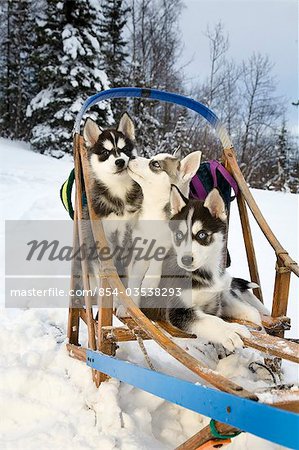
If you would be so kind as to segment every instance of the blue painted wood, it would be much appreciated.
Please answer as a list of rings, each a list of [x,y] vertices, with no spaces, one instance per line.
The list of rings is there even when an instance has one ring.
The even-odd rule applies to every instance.
[[[115,378],[176,404],[219,421],[226,423],[265,439],[293,449],[299,449],[299,415],[260,403],[245,399],[198,384],[194,384],[159,372],[152,371],[129,362],[117,359],[95,351],[87,350],[87,364],[91,367]]]
[[[136,87],[128,87],[126,88],[114,88],[102,91],[88,98],[83,105],[77,116],[74,128],[74,133],[80,133],[80,124],[83,116],[90,107],[102,101],[113,98],[138,98],[142,97],[177,104],[192,110],[196,112],[206,119],[215,129],[219,123],[219,120],[215,113],[206,106],[199,102],[191,98],[181,95],[155,89],[144,89]],[[145,91],[148,95],[143,95]]]

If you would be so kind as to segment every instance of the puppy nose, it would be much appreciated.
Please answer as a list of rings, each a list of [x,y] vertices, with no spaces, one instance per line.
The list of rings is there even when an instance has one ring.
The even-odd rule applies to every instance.
[[[183,264],[183,265],[187,266],[191,266],[193,261],[193,257],[191,256],[185,255],[187,256],[183,256],[181,260]]]
[[[120,168],[124,167],[125,163],[125,160],[123,159],[118,159],[115,161],[115,165]]]

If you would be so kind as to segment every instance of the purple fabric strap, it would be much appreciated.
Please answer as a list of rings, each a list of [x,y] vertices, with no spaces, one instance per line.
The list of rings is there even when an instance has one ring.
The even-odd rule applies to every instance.
[[[194,198],[199,198],[197,199],[203,200],[207,197],[207,193],[202,183],[199,179],[197,175],[195,175],[192,179],[192,181],[191,182],[196,194],[195,196],[191,191],[191,196]]]
[[[236,182],[229,172],[224,168],[224,166],[217,161],[215,160],[211,160],[210,163],[210,168],[213,179],[214,185],[214,187],[217,187],[217,180],[216,171],[218,170],[230,185],[234,191],[234,192],[237,197],[238,193],[238,186]]]
[[[238,186],[236,182],[229,172],[226,170],[222,164],[215,160],[209,161],[211,173],[213,180],[213,186],[217,188],[217,178],[216,171],[218,170],[233,189],[236,196],[237,196],[239,191]],[[194,198],[200,198],[198,199],[203,200],[206,198],[207,194],[202,182],[201,182],[196,174],[192,179],[191,183],[196,195],[191,192],[191,196]]]

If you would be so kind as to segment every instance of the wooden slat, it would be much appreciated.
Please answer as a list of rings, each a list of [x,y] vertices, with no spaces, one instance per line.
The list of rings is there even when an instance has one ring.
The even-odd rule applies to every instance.
[[[277,259],[275,281],[273,299],[272,310],[271,314],[275,317],[284,316],[287,314],[288,301],[290,284],[290,277],[291,273],[289,268],[284,267],[284,265],[279,257]],[[284,335],[284,331],[283,329],[276,332],[276,336],[283,337]]]
[[[251,280],[259,285],[259,287],[253,289],[253,292],[260,301],[263,302],[263,298],[262,291],[260,285],[260,280],[257,261],[254,246],[248,214],[245,201],[242,193],[239,192],[237,199],[243,235],[248,264]]]
[[[74,298],[70,297],[69,302],[70,305],[69,309],[68,320],[67,335],[69,343],[73,344],[78,345],[79,333],[79,327],[80,317],[78,308],[74,307],[73,303],[73,299]],[[77,226],[73,226],[73,241],[74,255],[78,251],[79,243],[78,230]],[[71,266],[71,275],[70,290],[75,289],[75,261],[73,258]],[[75,215],[76,218],[76,212]]]
[[[98,311],[97,334],[97,349],[105,354],[112,355],[113,351],[113,345],[111,341],[107,340],[103,333],[102,328],[106,326],[111,326],[113,313],[112,306],[112,296],[108,296],[104,294],[103,296],[99,296],[98,303]],[[100,383],[110,378],[104,373],[100,373],[96,383],[98,387]],[[106,278],[101,278],[101,288],[103,288],[105,293],[106,288],[109,286]]]
[[[291,322],[289,317],[283,316],[271,317],[273,316],[262,316],[262,323],[268,334],[275,334],[280,331],[285,330],[283,331],[288,330],[291,328]]]
[[[72,344],[67,344],[66,346],[70,356],[73,358],[74,358],[86,363],[86,349]]]
[[[205,445],[214,443],[214,445],[220,445],[214,448],[221,448],[221,441],[213,439],[211,432],[209,424],[201,430],[182,444],[178,446],[175,450],[207,450],[214,447],[210,446]],[[222,423],[217,421],[215,423],[217,430],[220,434],[227,435],[232,434],[238,431],[238,429],[227,424]],[[231,441],[227,440],[222,442],[222,447],[230,443]]]
[[[87,317],[86,310],[82,308],[78,309],[80,317],[84,322],[87,326]]]
[[[74,154],[75,170],[76,192],[76,207],[75,205],[76,214],[74,224],[77,228],[79,239],[79,244],[81,247],[84,243],[84,239],[82,229],[83,212],[82,207],[82,191],[83,193],[81,175],[80,152],[80,142],[75,135],[74,142]],[[94,350],[96,349],[96,345],[94,329],[94,322],[92,312],[92,307],[90,299],[87,293],[85,296],[86,312],[88,332],[88,336],[90,348]],[[86,259],[82,257],[81,265],[82,271],[83,287],[86,292],[90,290],[89,281],[87,263]]]
[[[78,342],[79,334],[79,318],[80,320],[78,308],[74,308],[70,307],[69,309],[68,320],[67,335],[69,343],[73,344],[78,345],[79,341]]]
[[[82,202],[82,197],[83,189],[81,175],[80,144],[82,144],[77,134],[74,137],[74,155],[75,173],[76,191],[75,208],[76,214],[74,220],[74,225],[77,229],[79,240],[79,245],[82,246],[84,241],[82,226],[83,215]],[[96,350],[96,343],[94,323],[91,300],[87,293],[90,289],[88,271],[87,262],[85,258],[82,258],[81,263],[83,286],[85,293],[84,297],[88,334],[88,338],[89,346],[92,350]],[[96,370],[92,370],[93,379],[97,385],[100,374]]]
[[[273,407],[275,407],[289,411],[297,413],[299,413],[299,399],[297,400],[289,400],[277,402],[272,404]]]
[[[294,412],[299,412],[299,389],[293,385],[287,385],[284,387],[280,387],[280,386],[276,388],[266,389],[262,392],[259,391],[258,394],[260,401],[268,404],[274,407]]]
[[[103,326],[102,331],[103,339],[105,339],[110,342],[124,342],[137,340],[135,335],[131,330],[126,327],[121,327]],[[148,335],[141,329],[135,325],[136,331],[138,331],[139,336],[144,340],[146,340],[150,339]]]
[[[237,197],[237,201],[239,212],[244,242],[247,257],[247,261],[250,274],[251,280],[259,285],[259,287],[252,290],[256,296],[259,300],[263,302],[263,298],[262,291],[260,285],[260,281],[257,261],[254,246],[250,223],[247,210],[245,201],[243,195],[240,190]],[[227,154],[224,150],[223,156],[225,168],[232,174],[232,171],[228,157],[227,159]]]
[[[294,362],[299,363],[299,344],[281,338],[256,331],[251,331],[252,336],[249,338],[244,338],[243,340],[246,346],[262,351],[262,352],[272,356],[276,356],[280,358]]]
[[[282,359],[294,362],[299,363],[299,344],[274,336],[268,335],[267,333],[257,330],[251,327],[259,327],[254,324],[251,324],[245,321],[235,320],[233,321],[250,327],[251,334],[251,338],[242,338],[245,346],[259,350],[262,352],[272,356],[276,356]],[[175,337],[188,338],[196,338],[196,336],[184,332],[174,327],[170,324],[166,322],[156,322],[159,326]]]

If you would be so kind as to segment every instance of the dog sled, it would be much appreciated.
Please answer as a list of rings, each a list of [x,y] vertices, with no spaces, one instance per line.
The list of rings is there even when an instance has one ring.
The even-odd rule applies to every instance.
[[[83,307],[69,307],[67,348],[70,356],[87,364],[91,369],[93,380],[97,387],[108,378],[113,377],[174,403],[212,418],[209,425],[178,447],[184,450],[218,448],[223,447],[241,432],[249,432],[263,438],[290,448],[299,448],[299,388],[279,385],[265,395],[250,391],[222,376],[192,356],[175,342],[176,337],[191,339],[195,337],[176,328],[165,322],[149,320],[128,295],[111,260],[101,261],[99,277],[105,293],[107,287],[118,292],[118,298],[130,316],[122,319],[122,326],[113,326],[113,312],[112,296],[99,296],[96,315],[90,297],[86,294]],[[74,173],[76,190],[75,197],[73,246],[75,250],[81,248],[85,237],[82,228],[83,201],[86,202],[94,240],[103,248],[108,246],[102,223],[93,210],[90,191],[90,171],[86,148],[80,133],[82,117],[90,107],[104,100],[116,98],[139,98],[174,103],[191,110],[202,116],[213,127],[223,146],[221,161],[238,185],[237,202],[251,280],[260,286],[258,266],[248,212],[248,208],[276,255],[275,280],[271,316],[264,316],[263,323],[264,329],[251,323],[244,323],[251,330],[251,337],[243,339],[245,346],[258,350],[278,363],[284,360],[299,363],[299,346],[297,342],[284,338],[284,332],[290,328],[290,320],[287,315],[290,280],[291,275],[299,276],[299,267],[276,238],[253,198],[238,165],[234,148],[226,131],[212,111],[200,103],[184,96],[152,89],[132,88],[116,88],[101,92],[87,99],[77,117],[74,129]],[[117,358],[118,342],[137,341],[148,357],[142,341],[152,339],[165,351],[198,377],[198,383],[194,384]],[[86,260],[82,258],[81,269],[84,291],[88,292],[90,285]],[[89,344],[85,347],[80,344],[80,325],[87,329]],[[253,293],[263,302],[262,288],[256,287]],[[71,289],[75,289],[76,277],[73,266],[71,277]],[[205,386],[200,384],[201,379],[205,381]]]

